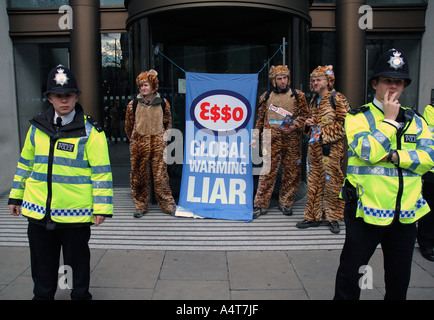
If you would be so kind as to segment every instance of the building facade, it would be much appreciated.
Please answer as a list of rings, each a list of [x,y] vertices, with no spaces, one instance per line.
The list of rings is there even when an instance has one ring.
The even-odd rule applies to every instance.
[[[292,0],[247,1],[167,0],[55,0],[0,0],[0,39],[4,45],[0,54],[1,129],[2,166],[0,170],[0,193],[9,189],[20,150],[29,126],[28,120],[48,106],[42,96],[48,71],[54,66],[61,63],[70,67],[76,75],[82,91],[80,101],[87,112],[104,124],[110,144],[115,185],[128,185],[129,155],[123,124],[126,104],[137,92],[134,79],[140,71],[153,68],[159,71],[161,93],[168,99],[172,106],[174,127],[184,132],[185,123],[185,72],[236,73],[259,73],[258,95],[269,88],[268,70],[271,65],[287,64],[291,71],[291,85],[309,94],[309,74],[318,65],[333,64],[337,75],[336,89],[344,93],[354,107],[372,99],[372,91],[367,82],[378,56],[388,49],[394,47],[405,52],[409,60],[411,76],[414,80],[401,104],[413,107],[420,112],[431,102],[434,88],[432,54],[434,47],[434,0]],[[168,167],[175,196],[179,190],[181,167],[174,165]]]

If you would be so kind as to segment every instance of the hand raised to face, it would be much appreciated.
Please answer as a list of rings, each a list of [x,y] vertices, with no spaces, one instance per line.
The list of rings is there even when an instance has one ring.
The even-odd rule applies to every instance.
[[[387,89],[384,96],[383,103],[383,110],[385,115],[385,119],[394,120],[397,118],[401,105],[398,100],[397,97],[399,93],[400,92],[395,92],[392,94],[389,93],[389,89]]]

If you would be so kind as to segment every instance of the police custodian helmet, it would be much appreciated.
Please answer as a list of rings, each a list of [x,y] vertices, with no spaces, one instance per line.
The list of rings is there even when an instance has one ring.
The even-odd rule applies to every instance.
[[[374,69],[374,73],[370,80],[372,80],[380,76],[398,79],[404,79],[407,87],[411,82],[409,74],[408,60],[403,53],[395,49],[391,49],[381,55],[376,64]]]
[[[46,98],[50,93],[59,94],[65,94],[71,92],[77,92],[77,95],[81,93],[77,86],[77,83],[74,75],[69,69],[62,65],[58,65],[58,66],[54,68],[49,72],[47,80],[47,90],[43,93]]]

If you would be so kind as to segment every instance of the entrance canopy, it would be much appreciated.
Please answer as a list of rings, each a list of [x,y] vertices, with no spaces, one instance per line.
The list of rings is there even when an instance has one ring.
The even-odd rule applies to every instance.
[[[251,0],[239,0],[235,1],[225,0],[214,1],[198,0],[150,0],[146,1],[136,0],[126,0],[125,5],[128,10],[127,28],[136,20],[146,16],[176,10],[180,10],[190,8],[198,8],[229,7],[239,7],[272,10],[293,15],[303,19],[311,26],[311,19],[309,15],[309,7],[312,1],[306,0],[294,0],[290,1],[284,0],[269,0],[265,1]]]

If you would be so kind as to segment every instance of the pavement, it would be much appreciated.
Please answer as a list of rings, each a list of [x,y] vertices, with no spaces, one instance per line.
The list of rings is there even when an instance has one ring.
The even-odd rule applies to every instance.
[[[113,250],[91,249],[91,291],[94,300],[285,300],[329,300],[333,298],[335,276],[338,265],[340,250],[284,251],[191,251]],[[25,247],[1,247],[0,248],[0,300],[28,300],[32,298],[33,285],[30,272],[29,250]],[[407,298],[411,300],[432,300],[434,296],[434,263],[426,260],[416,251],[413,260],[412,276]],[[361,300],[376,300],[383,299],[384,289],[382,259],[381,249],[377,251],[369,263],[373,270],[373,288],[362,290]],[[58,289],[56,296],[56,300],[69,300],[69,290]]]
[[[268,214],[248,223],[224,221],[213,219],[199,219],[179,218],[165,215],[156,207],[142,219],[135,219],[131,216],[134,211],[128,188],[115,188],[114,205],[115,216],[98,227],[92,227],[91,248],[91,275],[90,290],[94,300],[132,300],[153,302],[160,306],[160,312],[166,311],[173,315],[176,306],[180,312],[188,313],[188,306],[201,301],[205,303],[217,302],[257,304],[261,305],[269,301],[278,301],[273,307],[288,308],[287,301],[332,300],[334,293],[335,277],[345,236],[345,227],[342,222],[340,235],[331,234],[327,226],[302,230],[295,228],[295,222],[301,220],[304,206],[303,198],[294,204],[294,216],[286,217],[274,207]],[[0,300],[32,300],[33,283],[31,276],[29,251],[26,234],[27,219],[12,217],[7,211],[7,195],[3,193],[0,197]],[[434,263],[423,258],[416,245],[413,257],[412,274],[407,296],[407,300],[434,300]],[[361,291],[361,300],[382,300],[385,294],[382,249],[378,248],[369,262],[372,272],[372,285]],[[58,288],[55,299],[60,300],[70,300],[70,290]],[[163,308],[168,300],[172,300],[170,309]]]
[[[214,251],[92,249],[91,254],[91,291],[94,300],[247,300],[253,301],[270,300],[329,300],[333,298],[335,276],[339,261],[340,250],[316,250]],[[32,298],[32,283],[28,247],[0,246],[0,300],[28,300]],[[412,274],[407,299],[412,300],[434,300],[434,263],[424,259],[416,247],[413,259]],[[369,263],[373,272],[373,287],[362,290],[361,300],[378,300],[384,298],[384,275],[381,249],[378,249]],[[62,300],[69,300],[69,290],[58,289],[55,299]]]

